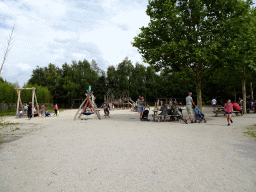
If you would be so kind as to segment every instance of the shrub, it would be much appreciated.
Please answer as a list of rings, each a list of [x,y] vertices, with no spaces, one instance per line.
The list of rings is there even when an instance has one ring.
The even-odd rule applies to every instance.
[[[207,100],[209,101],[206,101],[206,105],[211,105],[211,100]]]

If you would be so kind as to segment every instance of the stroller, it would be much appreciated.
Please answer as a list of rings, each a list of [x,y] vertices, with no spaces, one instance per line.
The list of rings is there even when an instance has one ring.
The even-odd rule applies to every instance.
[[[146,109],[143,111],[142,118],[141,120],[144,121],[150,121],[148,118],[149,111],[150,110]]]
[[[208,122],[207,121],[205,118],[203,113],[201,113],[200,109],[197,107],[195,107],[194,111],[195,119],[195,123],[199,122],[200,124],[204,119],[204,123]]]

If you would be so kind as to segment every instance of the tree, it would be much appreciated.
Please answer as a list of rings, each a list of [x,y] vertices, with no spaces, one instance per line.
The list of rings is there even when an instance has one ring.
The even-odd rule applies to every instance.
[[[243,112],[246,113],[246,84],[247,80],[251,79],[251,70],[256,70],[256,26],[256,12],[254,8],[249,8],[250,2],[240,1],[238,5],[235,9],[236,11],[232,14],[230,19],[227,22],[227,27],[228,31],[232,36],[228,36],[223,39],[224,43],[228,45],[225,48],[221,57],[221,60],[224,65],[224,68],[229,71],[236,75],[236,77],[240,79],[242,84],[243,104]],[[229,40],[232,38],[232,41]]]
[[[217,57],[214,53],[218,52],[217,47],[219,43],[218,35],[221,28],[225,28],[225,22],[230,17],[230,13],[233,13],[239,1],[229,0],[218,0],[214,1],[202,0],[150,0],[146,12],[149,17],[150,15],[150,22],[148,26],[140,28],[141,32],[138,36],[134,38],[133,46],[137,47],[139,51],[144,59],[144,61],[155,67],[156,70],[167,69],[175,71],[180,71],[186,68],[191,68],[197,93],[197,103],[200,109],[202,105],[202,80],[206,69],[212,66],[215,62],[211,61]]]
[[[9,52],[11,48],[11,46],[13,39],[12,35],[13,35],[15,25],[14,25],[10,34],[9,35],[8,42],[7,43],[7,47],[5,48],[3,61],[0,69],[0,74],[1,74],[3,67],[4,64],[7,58]]]

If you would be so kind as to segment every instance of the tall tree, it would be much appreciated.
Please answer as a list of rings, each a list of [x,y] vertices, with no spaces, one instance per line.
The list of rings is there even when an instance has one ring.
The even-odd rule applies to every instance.
[[[239,0],[218,0],[214,1],[204,0],[150,0],[146,12],[149,17],[150,15],[150,22],[148,26],[140,28],[141,32],[138,36],[134,38],[133,46],[137,47],[139,51],[144,59],[144,61],[155,67],[156,70],[160,70],[163,68],[168,68],[178,72],[184,68],[191,68],[192,70],[196,88],[197,96],[197,103],[200,109],[202,104],[202,78],[204,77],[205,69],[210,67],[215,63],[211,61],[217,56],[213,54],[215,52],[219,43],[218,35],[219,33],[219,29],[225,27],[226,20],[230,17],[230,13],[234,12]]]
[[[256,70],[256,18],[256,12],[254,8],[250,8],[251,3],[249,0],[248,2],[240,1],[238,5],[235,8],[236,11],[232,14],[231,13],[231,18],[227,22],[227,29],[230,35],[227,36],[222,40],[228,45],[224,47],[221,57],[221,60],[224,65],[225,69],[233,73],[238,78],[241,80],[242,87],[243,101],[243,112],[246,113],[246,83],[250,78],[251,74],[251,70]],[[229,39],[232,38],[232,41]]]

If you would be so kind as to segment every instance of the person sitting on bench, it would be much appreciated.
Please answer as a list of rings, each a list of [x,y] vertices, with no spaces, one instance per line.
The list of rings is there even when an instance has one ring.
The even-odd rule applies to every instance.
[[[242,116],[242,108],[237,104],[239,103],[235,103],[234,101],[233,106],[234,111],[239,111],[241,114]],[[237,112],[236,115],[238,115]]]
[[[167,114],[168,116],[167,110],[167,106],[166,108],[164,101],[161,107],[160,111],[163,111],[159,114],[160,116],[161,114],[160,119],[161,122],[162,118],[161,116],[164,116],[164,122],[166,119]]]

